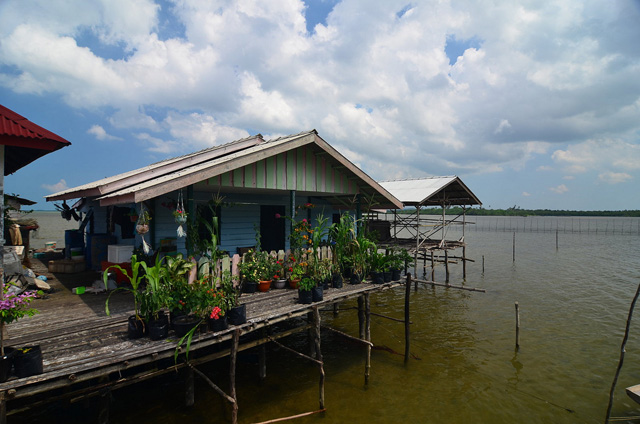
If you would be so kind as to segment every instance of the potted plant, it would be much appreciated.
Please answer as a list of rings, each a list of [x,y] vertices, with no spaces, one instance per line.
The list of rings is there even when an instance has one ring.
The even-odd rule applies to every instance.
[[[263,251],[259,251],[254,253],[255,267],[255,277],[257,278],[258,288],[262,292],[267,292],[271,287],[271,283],[273,279],[275,268],[275,262],[268,252]]]
[[[149,223],[151,219],[151,217],[148,211],[144,210],[138,217],[136,228],[137,233],[141,235],[148,233],[149,229]]]
[[[316,287],[317,283],[312,277],[308,276],[303,276],[298,284],[299,302],[303,304],[309,304],[313,302],[313,295],[312,290]]]
[[[401,276],[401,270],[404,265],[404,261],[403,257],[402,252],[406,253],[406,249],[402,249],[402,251],[391,250],[387,257],[387,265],[389,270],[391,274],[390,281],[396,281],[400,280]]]
[[[275,261],[273,273],[274,272],[273,276],[272,285],[275,289],[281,289],[285,288],[286,284],[285,271],[285,263],[283,259],[279,259]]]
[[[306,262],[297,259],[295,255],[291,254],[288,261],[289,263],[288,271],[289,275],[289,283],[291,288],[297,289],[299,283],[306,272],[307,264]]]
[[[3,284],[0,300],[0,383],[7,380],[16,351],[5,347],[4,336],[4,326],[17,320],[25,316],[32,316],[38,313],[37,309],[30,307],[30,303],[36,296],[38,292],[29,291],[18,294],[11,291],[9,284]],[[40,355],[40,374],[42,371],[42,359]]]
[[[230,272],[226,271],[223,274],[221,282],[221,286],[227,309],[228,324],[239,325],[246,323],[246,304],[239,304],[239,298],[242,290],[239,284],[235,284],[237,282]]]
[[[169,320],[162,308],[166,306],[166,290],[163,290],[163,282],[165,278],[166,270],[163,260],[157,255],[153,266],[149,266],[145,262],[141,262],[141,265],[144,270],[144,277],[147,283],[141,298],[141,314],[146,321],[149,327],[148,331],[152,340],[159,340],[167,337],[169,328]]]
[[[178,254],[174,257],[168,256],[165,257],[165,284],[161,285],[164,292],[164,300],[169,312],[171,322],[176,316],[187,314],[190,310],[187,303],[190,291],[190,286],[188,283],[188,274],[195,265],[192,261],[184,259],[183,254]]]
[[[108,271],[113,268],[119,270],[129,282],[130,287],[123,286],[116,289],[109,294],[105,303],[105,311],[108,316],[110,315],[109,304],[109,299],[115,292],[123,290],[132,292],[134,297],[134,314],[128,318],[128,334],[129,338],[138,338],[143,336],[146,330],[146,325],[140,314],[140,307],[143,296],[140,285],[144,277],[140,271],[142,262],[137,261],[137,255],[133,254],[131,258],[131,270],[130,272],[116,264],[109,266],[103,273],[103,281],[106,288],[108,280]]]
[[[387,262],[383,253],[378,252],[374,250],[370,252],[368,259],[369,263],[369,269],[371,269],[371,276],[373,284],[382,284],[384,281],[384,268]]]

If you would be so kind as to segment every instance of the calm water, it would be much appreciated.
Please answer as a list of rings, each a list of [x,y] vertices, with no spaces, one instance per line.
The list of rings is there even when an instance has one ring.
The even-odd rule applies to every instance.
[[[610,387],[616,368],[630,302],[640,281],[640,241],[637,219],[591,219],[590,232],[580,226],[580,231],[559,231],[557,251],[555,228],[567,228],[572,218],[535,218],[534,224],[518,227],[508,218],[470,218],[477,224],[466,231],[467,255],[477,262],[468,264],[466,286],[485,288],[486,293],[420,286],[411,299],[411,350],[415,358],[405,367],[402,356],[383,350],[373,350],[370,385],[364,386],[364,348],[323,331],[323,353],[326,363],[326,415],[298,419],[297,423],[397,423],[401,422],[458,423],[604,423]],[[244,356],[238,366],[240,423],[256,422],[318,409],[317,368],[272,345],[268,352],[267,380],[258,382],[255,355]],[[141,384],[113,392],[112,422],[133,423],[227,422],[229,414],[219,396],[197,379],[195,408],[187,409],[182,406],[183,386],[177,377],[169,377],[150,384]],[[623,388],[640,383],[640,311],[636,313],[626,351],[625,362],[617,386],[612,417],[640,416],[640,407],[627,397]],[[375,344],[403,353],[403,324],[372,316],[372,339]],[[371,297],[372,312],[403,318],[404,290],[376,294]],[[358,332],[356,310],[343,310],[337,318],[324,312],[325,323],[354,335]],[[203,368],[224,390],[228,388],[228,360],[223,360]],[[520,305],[521,329],[521,350],[515,351],[515,321],[514,302]],[[303,334],[285,339],[285,343],[304,352],[308,350]],[[451,284],[462,283],[462,265],[453,265]],[[45,423],[61,411],[52,411],[37,418]],[[444,269],[437,268],[436,281],[444,281]],[[513,234],[516,229],[516,258],[513,262]],[[609,231],[594,231],[601,225]],[[355,301],[342,307],[357,305]]]

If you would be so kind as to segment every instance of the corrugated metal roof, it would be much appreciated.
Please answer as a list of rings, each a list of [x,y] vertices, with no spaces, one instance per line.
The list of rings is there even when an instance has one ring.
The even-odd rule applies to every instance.
[[[0,105],[0,144],[5,145],[5,153],[4,174],[7,175],[12,173],[42,156],[71,144],[70,142],[48,130],[43,128],[4,106]]]
[[[394,196],[407,206],[424,205],[477,205],[481,204],[480,200],[475,196],[457,176],[445,176],[443,177],[431,177],[415,179],[410,179],[380,182],[380,185],[390,192]]]
[[[104,205],[140,202],[156,197],[159,193],[166,193],[189,186],[221,174],[300,147],[313,144],[325,152],[354,178],[363,183],[361,187],[367,187],[367,191],[375,193],[386,207],[401,207],[401,203],[365,173],[349,161],[321,138],[314,130],[265,141],[259,135],[161,162],[140,169],[73,188],[47,196],[47,201],[72,199],[82,197],[94,197]]]

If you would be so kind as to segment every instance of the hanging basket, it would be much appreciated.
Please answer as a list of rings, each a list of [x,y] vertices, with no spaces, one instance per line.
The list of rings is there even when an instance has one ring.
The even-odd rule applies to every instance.
[[[147,224],[139,224],[136,226],[136,230],[138,234],[143,235],[149,232],[149,225]]]

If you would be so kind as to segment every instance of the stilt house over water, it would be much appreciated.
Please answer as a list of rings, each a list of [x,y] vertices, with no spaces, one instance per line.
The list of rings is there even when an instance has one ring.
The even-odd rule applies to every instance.
[[[295,215],[298,206],[310,203],[315,207],[300,210],[312,223],[318,214],[338,220],[340,211],[351,209],[357,218],[363,212],[363,208],[394,209],[402,208],[403,204],[379,184],[348,160],[313,130],[271,140],[264,140],[260,134],[190,154],[163,161],[135,170],[56,193],[47,197],[47,201],[82,199],[74,205],[84,216],[84,223],[87,227],[87,259],[90,266],[97,270],[104,257],[104,243],[139,247],[142,240],[135,232],[129,216],[141,211],[141,205],[150,212],[152,219],[147,240],[154,248],[184,252],[189,251],[186,239],[176,237],[176,225],[173,214],[178,201],[182,196],[186,210],[193,217],[197,207],[206,212],[205,205],[214,198],[223,198],[222,206],[215,211],[219,219],[219,248],[232,254],[256,245],[256,235],[261,234],[261,247],[267,251],[287,249],[290,226],[283,217]]]

